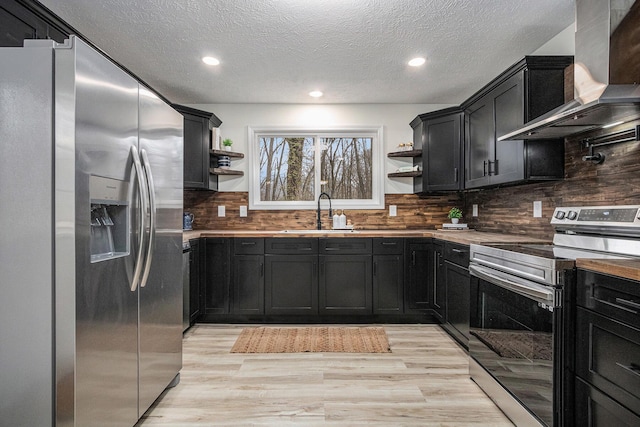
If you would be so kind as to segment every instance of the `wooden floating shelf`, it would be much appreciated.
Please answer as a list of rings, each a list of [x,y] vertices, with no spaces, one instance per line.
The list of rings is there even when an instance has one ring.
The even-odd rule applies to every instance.
[[[415,150],[391,152],[386,155],[389,157],[418,157],[422,156],[422,152],[421,148],[416,150]]]
[[[230,158],[244,158],[244,154],[242,153],[233,152],[229,151],[221,150],[210,150],[210,154],[217,157],[222,156],[227,156]]]
[[[411,171],[409,172],[402,172],[390,173],[389,172],[388,177],[418,177],[422,176],[422,171]]]
[[[245,172],[234,170],[228,169],[214,168],[210,168],[210,174],[217,175],[228,175],[243,176]]]

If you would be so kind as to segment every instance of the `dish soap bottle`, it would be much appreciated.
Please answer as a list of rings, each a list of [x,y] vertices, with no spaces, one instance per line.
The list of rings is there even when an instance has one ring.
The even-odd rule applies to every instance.
[[[336,211],[331,219],[333,220],[332,227],[333,229],[337,229],[340,228],[339,223],[339,216],[336,209]]]
[[[346,229],[347,219],[346,221],[346,216],[344,212],[344,210],[342,210],[341,214],[339,217],[339,226],[338,228],[342,229]]]

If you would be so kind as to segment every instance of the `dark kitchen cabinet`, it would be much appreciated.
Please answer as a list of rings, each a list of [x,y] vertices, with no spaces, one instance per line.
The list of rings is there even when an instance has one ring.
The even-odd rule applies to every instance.
[[[469,333],[470,307],[470,277],[468,269],[469,263],[469,246],[448,242],[444,242],[444,270],[446,286],[446,317],[446,321],[443,325],[448,332],[465,347],[468,347]]]
[[[414,193],[425,193],[462,190],[464,182],[463,171],[463,140],[462,136],[463,124],[463,114],[460,108],[456,107],[420,115],[410,123],[414,131],[414,148],[418,143],[422,150],[422,156],[420,160],[422,175],[414,179]]]
[[[211,150],[211,130],[220,126],[222,122],[212,113],[180,105],[174,104],[171,106],[184,116],[184,170],[183,174],[184,187],[188,189],[211,190],[218,191],[218,175],[210,173],[212,158],[210,154]]]
[[[372,314],[372,240],[365,238],[327,238],[319,240],[320,249],[319,262],[320,271],[319,280],[319,314],[324,315],[361,315]]]
[[[403,295],[404,285],[403,281],[404,275],[404,259],[403,261],[404,243],[402,238],[373,238],[373,314],[402,314],[404,309],[404,300]]]
[[[432,245],[432,283],[433,291],[432,304],[435,316],[442,322],[446,322],[446,273],[444,257],[444,242],[435,239]]]
[[[210,315],[228,315],[230,311],[231,267],[231,244],[232,240],[227,238],[204,238],[204,264],[200,274],[204,274],[204,283],[202,285],[200,308],[204,311],[203,315],[206,317]]]
[[[265,244],[265,314],[270,315],[318,315],[318,240],[313,238],[267,238]]]
[[[234,265],[233,282],[233,314],[252,315],[259,315],[264,314],[264,255],[235,255],[233,265]]]
[[[0,4],[0,46],[5,47],[22,47],[25,39],[51,39],[62,44],[69,34],[78,34],[67,25],[54,16],[49,13],[42,6],[32,1],[29,5],[25,5],[18,2],[9,0],[5,1]]]
[[[190,244],[191,248],[189,256],[189,315],[190,325],[194,324],[198,319],[200,315],[201,289],[201,260],[200,239],[191,239]]]
[[[523,126],[527,122],[563,104],[564,100],[564,69],[572,63],[572,56],[527,56],[496,78],[463,104],[465,115],[464,135],[465,147],[465,188],[469,189],[503,184],[532,181],[562,179],[564,175],[564,139],[526,141],[521,140],[505,141],[496,140],[501,136]]]
[[[600,426],[611,425],[631,426],[640,424],[640,367],[638,358],[640,354],[640,320],[638,313],[640,306],[640,282],[620,278],[585,270],[578,270],[575,339],[575,409],[576,425]]]
[[[232,313],[236,315],[261,315],[265,312],[264,308],[265,296],[264,292],[265,272],[264,245],[266,239],[258,238],[233,238],[233,284]]]
[[[415,313],[424,312],[432,308],[433,282],[432,283],[433,267],[433,263],[431,239],[405,239],[405,313]]]

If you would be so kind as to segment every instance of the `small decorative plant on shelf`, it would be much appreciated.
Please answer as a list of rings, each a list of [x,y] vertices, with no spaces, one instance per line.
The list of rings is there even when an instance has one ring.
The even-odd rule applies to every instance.
[[[447,215],[453,224],[457,224],[458,223],[460,218],[462,218],[462,212],[459,208],[455,207],[454,207],[452,208],[451,208]]]
[[[223,146],[226,151],[231,151],[231,147],[233,143],[233,141],[232,140],[227,138],[222,141]]]

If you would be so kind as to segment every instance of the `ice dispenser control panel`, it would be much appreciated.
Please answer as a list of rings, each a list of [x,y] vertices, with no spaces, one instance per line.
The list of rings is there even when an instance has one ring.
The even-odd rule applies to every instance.
[[[90,237],[91,262],[98,262],[129,255],[130,250],[129,227],[130,216],[128,198],[128,182],[96,176],[90,176],[90,197],[91,201],[90,218],[90,224],[91,228]]]

